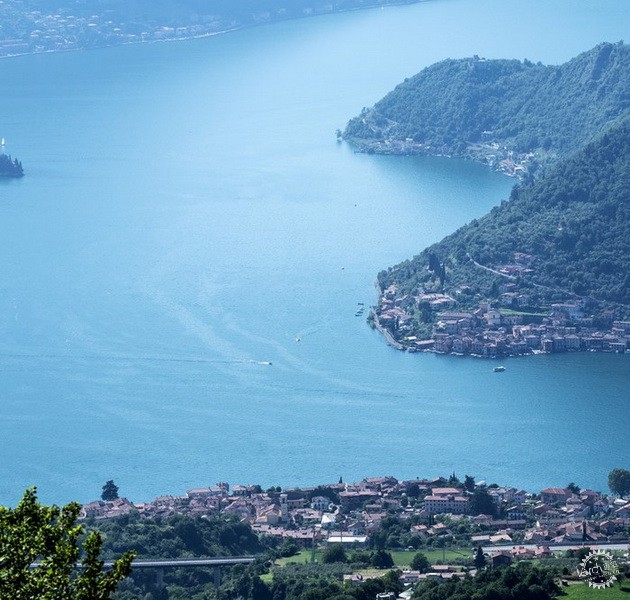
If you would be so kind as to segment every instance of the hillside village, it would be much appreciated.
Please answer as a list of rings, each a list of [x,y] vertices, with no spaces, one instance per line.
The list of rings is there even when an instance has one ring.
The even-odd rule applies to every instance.
[[[521,289],[514,280],[531,275],[533,257],[517,252],[512,264],[500,265],[492,269],[478,265],[503,277],[502,283],[497,286],[497,300],[481,300],[475,308],[458,309],[464,296],[466,308],[469,304],[466,286],[460,286],[453,295],[443,292],[432,292],[419,286],[414,294],[404,294],[395,283],[380,290],[378,303],[371,315],[372,324],[383,333],[391,346],[412,352],[428,351],[489,357],[515,356],[524,354],[580,351],[627,352],[630,348],[630,321],[619,319],[615,310],[597,310],[588,299],[574,298],[544,306],[533,306],[531,294]],[[425,321],[424,330],[428,335],[418,334],[418,319]]]
[[[258,535],[276,539],[278,544],[291,542],[300,548],[313,549],[338,542],[352,549],[368,545],[370,538],[396,522],[404,532],[399,541],[406,549],[484,546],[493,561],[508,562],[525,558],[551,557],[554,546],[630,542],[630,501],[612,498],[597,491],[576,488],[546,488],[535,494],[511,487],[475,485],[473,478],[466,478],[466,487],[455,478],[400,480],[389,476],[366,478],[356,483],[336,483],[313,487],[262,490],[259,485],[233,485],[219,483],[213,487],[192,489],[180,496],[161,496],[148,503],[134,503],[122,497],[109,502],[97,501],[83,505],[82,517],[86,519],[108,519],[135,512],[149,520],[179,514],[194,516],[229,515],[249,524]],[[447,578],[460,576],[462,570],[435,566],[427,576]],[[479,498],[486,498],[486,514],[478,511],[484,506]],[[418,572],[416,580],[423,579]]]

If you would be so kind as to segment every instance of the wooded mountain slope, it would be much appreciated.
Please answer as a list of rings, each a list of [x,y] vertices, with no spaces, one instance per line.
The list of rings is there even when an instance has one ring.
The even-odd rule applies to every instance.
[[[481,219],[472,222],[412,259],[379,274],[379,282],[383,288],[395,282],[405,292],[413,292],[419,285],[440,287],[435,270],[428,271],[429,261],[436,265],[436,258],[446,266],[445,289],[452,291],[463,286],[470,286],[470,294],[492,295],[491,286],[499,277],[474,265],[471,258],[483,265],[491,267],[513,262],[514,251],[533,255],[533,273],[525,279],[554,289],[533,288],[535,293],[552,299],[555,291],[567,290],[578,295],[614,303],[630,304],[630,147],[630,118],[626,118],[567,159],[558,163],[533,184],[515,187],[510,198]]]
[[[378,143],[384,140],[409,140],[430,146],[429,152],[464,155],[469,143],[491,140],[518,152],[537,152],[546,157],[562,156],[579,148],[630,109],[630,45],[603,43],[560,66],[545,66],[528,61],[471,59],[446,60],[433,65],[400,84],[373,107],[349,121],[343,137],[359,145],[379,151]]]

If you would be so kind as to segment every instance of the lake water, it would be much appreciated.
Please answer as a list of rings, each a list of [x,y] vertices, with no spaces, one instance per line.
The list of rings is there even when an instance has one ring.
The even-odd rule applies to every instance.
[[[334,131],[401,81],[436,60],[461,56],[512,57],[560,63],[600,42],[629,38],[628,1],[531,0],[518,6],[499,0],[437,0],[425,3],[286,22],[202,40],[24,57],[0,61],[0,135],[8,140],[6,151],[22,159],[28,177],[0,184],[0,501],[14,503],[27,485],[37,484],[44,501],[90,500],[99,496],[103,481],[113,478],[125,496],[137,501],[219,482],[292,485],[311,484],[386,474],[407,478],[456,473],[533,489],[570,482],[604,489],[609,469],[630,466],[629,357],[589,354],[529,357],[505,361],[507,371],[497,376],[488,361],[397,352],[354,314],[358,302],[373,303],[376,272],[409,257],[507,197],[512,181],[479,165],[444,159],[365,156],[335,141]]]

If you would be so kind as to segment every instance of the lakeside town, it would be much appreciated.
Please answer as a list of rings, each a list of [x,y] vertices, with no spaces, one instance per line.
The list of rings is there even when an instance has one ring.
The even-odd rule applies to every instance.
[[[493,358],[531,354],[588,351],[623,353],[630,351],[630,321],[619,319],[615,310],[599,310],[589,299],[575,297],[545,306],[533,306],[531,294],[520,289],[516,279],[522,281],[533,273],[531,256],[516,251],[513,263],[490,268],[471,261],[476,267],[488,270],[504,278],[497,288],[498,299],[480,300],[475,309],[457,310],[458,296],[467,290],[461,285],[453,295],[443,292],[435,292],[419,287],[414,294],[403,294],[395,283],[379,291],[379,300],[370,317],[371,324],[384,334],[389,344],[399,349],[411,352],[426,351]],[[428,314],[429,329],[424,329],[425,335],[418,335],[417,315]]]
[[[350,137],[345,138],[354,144],[357,152],[361,153],[403,156],[410,155],[456,157],[477,161],[487,165],[493,170],[515,178],[525,179],[536,164],[544,159],[541,153],[527,152],[518,152],[493,140],[492,131],[482,131],[482,141],[473,143],[467,143],[464,151],[453,154],[452,149],[445,147],[437,147],[423,142],[419,142],[411,138],[399,139],[395,137],[365,141]],[[342,140],[342,133],[338,129],[337,137]]]
[[[194,17],[194,23],[180,26],[172,26],[165,24],[146,24],[126,23],[112,18],[107,12],[86,16],[76,16],[67,9],[61,9],[55,13],[32,10],[20,16],[19,24],[10,29],[11,36],[0,37],[0,57],[4,57],[35,53],[72,50],[77,49],[135,43],[164,41],[206,36],[227,31],[238,26],[236,22],[226,21],[217,16],[208,15]],[[8,28],[10,14],[2,14],[9,9],[0,7],[0,14]]]
[[[304,17],[362,8],[377,5],[407,3],[418,0],[381,0],[377,2],[350,2],[340,9],[335,3],[325,0],[315,0],[302,6],[288,5],[260,6],[258,10],[242,13],[218,12],[209,14],[199,13],[172,15],[168,14],[161,17],[142,18],[131,10],[105,9],[87,15],[87,8],[79,3],[72,4],[61,0],[54,11],[39,10],[37,3],[0,1],[0,58],[35,53],[50,52],[148,42],[172,41],[204,37],[236,30],[247,26],[258,25],[286,19]]]
[[[545,488],[535,493],[512,487],[478,482],[468,475],[461,483],[454,473],[450,478],[400,480],[392,476],[366,478],[354,483],[339,482],[312,487],[279,488],[274,486],[264,491],[259,485],[231,485],[223,482],[211,487],[192,489],[179,496],[160,496],[148,503],[135,503],[125,498],[94,501],[82,506],[82,519],[109,519],[134,513],[148,519],[166,518],[173,515],[206,516],[219,515],[235,517],[241,522],[249,524],[258,535],[276,539],[278,544],[291,543],[298,548],[311,549],[337,544],[356,549],[367,546],[369,540],[394,522],[400,525],[398,542],[408,549],[484,546],[491,560],[503,564],[519,559],[551,557],[555,547],[613,543],[621,546],[630,544],[630,500],[575,486]],[[457,570],[445,568],[436,570],[440,577],[453,577]]]

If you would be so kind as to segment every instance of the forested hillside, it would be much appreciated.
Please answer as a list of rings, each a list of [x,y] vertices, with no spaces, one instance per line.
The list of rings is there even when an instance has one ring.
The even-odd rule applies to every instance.
[[[503,158],[517,160],[511,153],[535,153],[539,159],[556,158],[579,148],[630,109],[630,46],[619,43],[604,43],[560,66],[545,66],[525,60],[485,60],[477,57],[458,60],[445,60],[429,67],[399,85],[373,107],[349,121],[343,136],[361,148],[379,152],[421,152],[469,156],[496,163]],[[531,157],[519,156],[524,162]]]
[[[630,118],[627,118],[573,155],[557,164],[533,184],[514,187],[510,198],[481,219],[472,222],[412,259],[379,274],[379,282],[383,288],[395,283],[401,290],[401,294],[414,292],[419,287],[445,290],[454,294],[464,289],[471,303],[476,294],[496,297],[496,282],[501,278],[477,265],[496,268],[514,261],[514,253],[524,253],[531,258],[529,273],[513,280],[521,287],[528,286],[532,297],[540,301],[559,300],[563,290],[579,296],[614,303],[630,304],[630,136]]]

